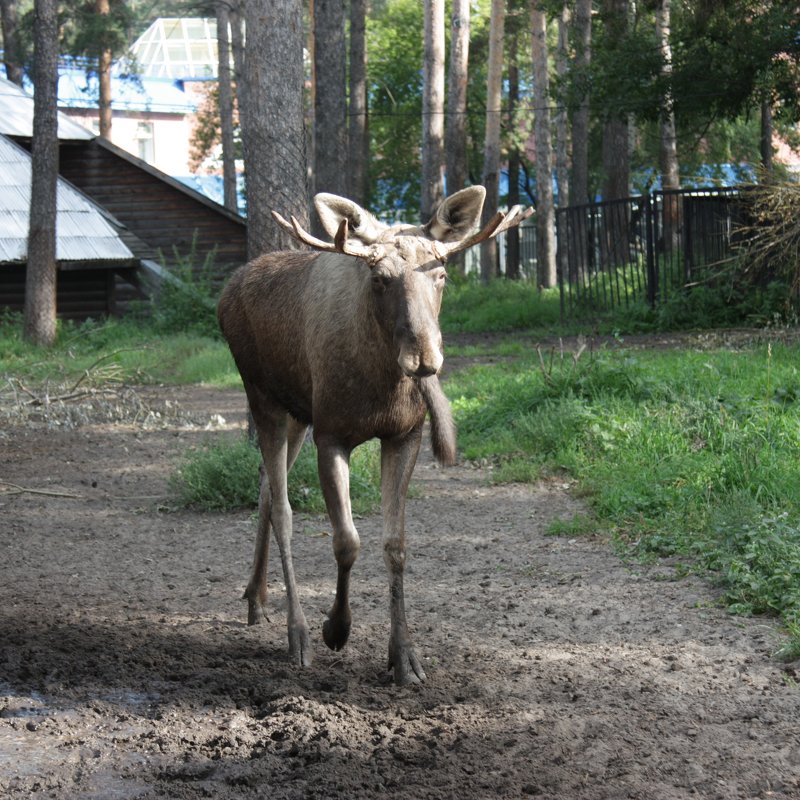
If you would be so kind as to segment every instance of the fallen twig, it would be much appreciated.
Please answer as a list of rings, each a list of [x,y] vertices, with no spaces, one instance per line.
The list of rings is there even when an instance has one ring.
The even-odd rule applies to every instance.
[[[62,497],[74,499],[83,499],[82,495],[71,493],[23,487],[16,484],[0,480],[0,485],[10,487],[4,494],[18,494],[25,493],[39,495],[58,497]]]

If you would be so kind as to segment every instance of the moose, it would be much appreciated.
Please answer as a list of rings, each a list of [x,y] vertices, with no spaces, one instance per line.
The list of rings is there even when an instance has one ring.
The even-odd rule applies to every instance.
[[[347,642],[351,627],[349,578],[361,544],[352,518],[349,493],[349,457],[354,448],[373,437],[381,441],[381,497],[384,559],[389,573],[390,607],[389,669],[398,685],[425,681],[424,669],[412,646],[405,613],[403,580],[405,557],[404,517],[406,494],[419,451],[426,411],[430,416],[433,453],[443,466],[456,461],[455,426],[438,378],[443,362],[443,346],[438,321],[449,257],[518,224],[533,212],[517,205],[506,214],[500,212],[480,231],[470,235],[480,219],[486,189],[473,185],[443,200],[425,226],[386,225],[351,200],[323,192],[313,199],[323,228],[334,240],[328,243],[307,233],[293,216],[289,221],[273,210],[274,220],[294,238],[318,252],[293,250],[262,255],[236,271],[226,285],[218,306],[218,319],[243,381],[262,456],[258,525],[252,570],[244,595],[248,602],[248,624],[258,624],[266,617],[267,571],[270,527],[279,547],[288,603],[287,621],[290,659],[299,666],[310,666],[312,657],[308,626],[300,602],[291,553],[292,513],[287,493],[287,477],[311,425],[317,450],[319,478],[332,528],[337,575],[335,600],[322,628],[326,646],[339,651]]]

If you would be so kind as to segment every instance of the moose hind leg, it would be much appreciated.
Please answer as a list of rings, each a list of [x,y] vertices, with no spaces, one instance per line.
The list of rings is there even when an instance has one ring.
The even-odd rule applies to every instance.
[[[333,545],[337,566],[337,583],[334,603],[323,625],[323,639],[329,648],[337,651],[343,648],[349,637],[352,619],[349,601],[349,585],[351,569],[357,558],[360,548],[359,536],[353,523],[349,493],[349,450],[327,441],[322,437],[317,438],[319,474],[327,509],[333,530]]]
[[[419,683],[427,678],[412,645],[406,618],[404,593],[405,543],[405,528],[404,517],[407,490],[420,447],[421,431],[419,427],[406,436],[398,439],[382,441],[381,465],[382,508],[384,527],[384,559],[389,573],[391,629],[390,633],[388,669],[393,672],[394,681],[399,685]]]
[[[299,666],[311,666],[312,658],[307,622],[301,606],[294,572],[291,547],[292,529],[292,510],[289,503],[287,481],[288,471],[299,450],[304,429],[285,414],[270,419],[268,425],[259,424],[259,441],[269,485],[269,518],[280,552],[288,603],[287,626],[290,658]]]
[[[260,468],[260,482],[258,524],[251,575],[243,596],[248,602],[248,625],[256,625],[267,619],[267,571],[270,539],[271,491],[266,470],[262,461]],[[287,473],[291,468],[302,445],[306,429],[306,426],[296,422],[290,418],[288,424]]]
[[[258,524],[253,561],[250,577],[243,596],[248,602],[248,625],[260,624],[264,620],[268,620],[266,608],[267,596],[267,570],[269,551],[270,517],[270,490],[269,483],[263,462],[260,467],[260,482]]]

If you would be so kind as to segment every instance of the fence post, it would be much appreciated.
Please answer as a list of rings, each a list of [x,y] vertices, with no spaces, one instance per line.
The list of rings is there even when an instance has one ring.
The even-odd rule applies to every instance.
[[[644,210],[645,218],[646,258],[647,282],[647,300],[650,306],[654,308],[658,292],[658,271],[656,263],[655,250],[653,217],[654,213],[654,206],[651,195],[649,191],[645,197]]]

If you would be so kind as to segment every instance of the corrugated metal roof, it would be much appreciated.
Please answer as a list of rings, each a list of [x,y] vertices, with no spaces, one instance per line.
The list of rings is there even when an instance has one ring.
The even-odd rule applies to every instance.
[[[57,231],[56,258],[60,261],[106,261],[129,260],[135,257],[105,218],[103,212],[66,181],[59,177],[57,188]],[[29,153],[4,136],[0,136],[0,262],[20,262],[27,259],[31,173],[31,158]]]
[[[33,125],[33,97],[15,84],[0,77],[0,133],[9,136],[31,137]],[[58,112],[58,133],[59,139],[70,140],[92,140],[96,134],[72,120],[62,112]]]

